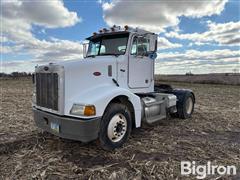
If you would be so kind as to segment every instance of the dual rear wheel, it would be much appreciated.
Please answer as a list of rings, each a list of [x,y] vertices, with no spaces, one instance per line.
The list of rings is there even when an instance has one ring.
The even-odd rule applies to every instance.
[[[192,93],[188,92],[184,94],[180,97],[179,98],[177,104],[177,114],[176,112],[177,117],[182,118],[180,119],[185,119],[190,118],[194,110],[195,100],[195,99]]]

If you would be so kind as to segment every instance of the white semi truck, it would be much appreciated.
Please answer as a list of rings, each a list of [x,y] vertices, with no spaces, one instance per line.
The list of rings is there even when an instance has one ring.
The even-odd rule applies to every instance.
[[[102,147],[109,150],[120,147],[127,141],[132,129],[141,127],[143,123],[150,124],[155,124],[169,115],[173,115],[183,119],[190,118],[194,110],[195,96],[191,90],[181,89],[174,89],[167,85],[154,86],[154,61],[156,57],[157,47],[157,35],[153,33],[140,29],[136,28],[114,26],[108,29],[104,28],[86,39],[90,42],[84,48],[84,58],[79,60],[62,62],[57,64],[53,63],[42,66],[36,66],[33,78],[34,87],[33,98],[33,106],[34,118],[37,126],[43,130],[64,138],[87,142],[98,139]]]

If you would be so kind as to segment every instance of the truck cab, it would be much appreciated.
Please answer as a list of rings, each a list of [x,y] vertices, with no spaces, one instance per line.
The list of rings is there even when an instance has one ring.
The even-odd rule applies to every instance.
[[[78,60],[61,62],[56,64],[52,63],[45,65],[36,67],[33,79],[34,81],[33,105],[34,119],[37,126],[43,130],[64,138],[87,142],[98,139],[102,147],[109,150],[122,146],[127,140],[131,132],[132,128],[139,128],[144,123],[153,125],[166,118],[169,114],[177,116],[181,118],[190,118],[194,109],[195,98],[192,90],[174,89],[167,85],[158,86],[154,85],[154,63],[157,51],[157,35],[153,33],[137,28],[114,26],[108,29],[105,28],[87,38],[88,43],[84,44],[83,53],[84,58]]]

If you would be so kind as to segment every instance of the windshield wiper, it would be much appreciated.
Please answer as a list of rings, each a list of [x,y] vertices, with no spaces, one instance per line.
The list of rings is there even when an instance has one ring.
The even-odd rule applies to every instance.
[[[85,57],[90,57],[95,58],[97,56],[95,55],[89,55]]]
[[[101,53],[103,54],[99,54],[99,56],[110,55],[118,57],[119,55],[123,55],[122,54],[118,54],[110,53]]]

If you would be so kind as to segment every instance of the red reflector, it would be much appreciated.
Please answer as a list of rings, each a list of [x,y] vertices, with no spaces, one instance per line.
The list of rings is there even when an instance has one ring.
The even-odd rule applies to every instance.
[[[102,75],[101,74],[100,72],[94,72],[93,75],[98,76]]]

